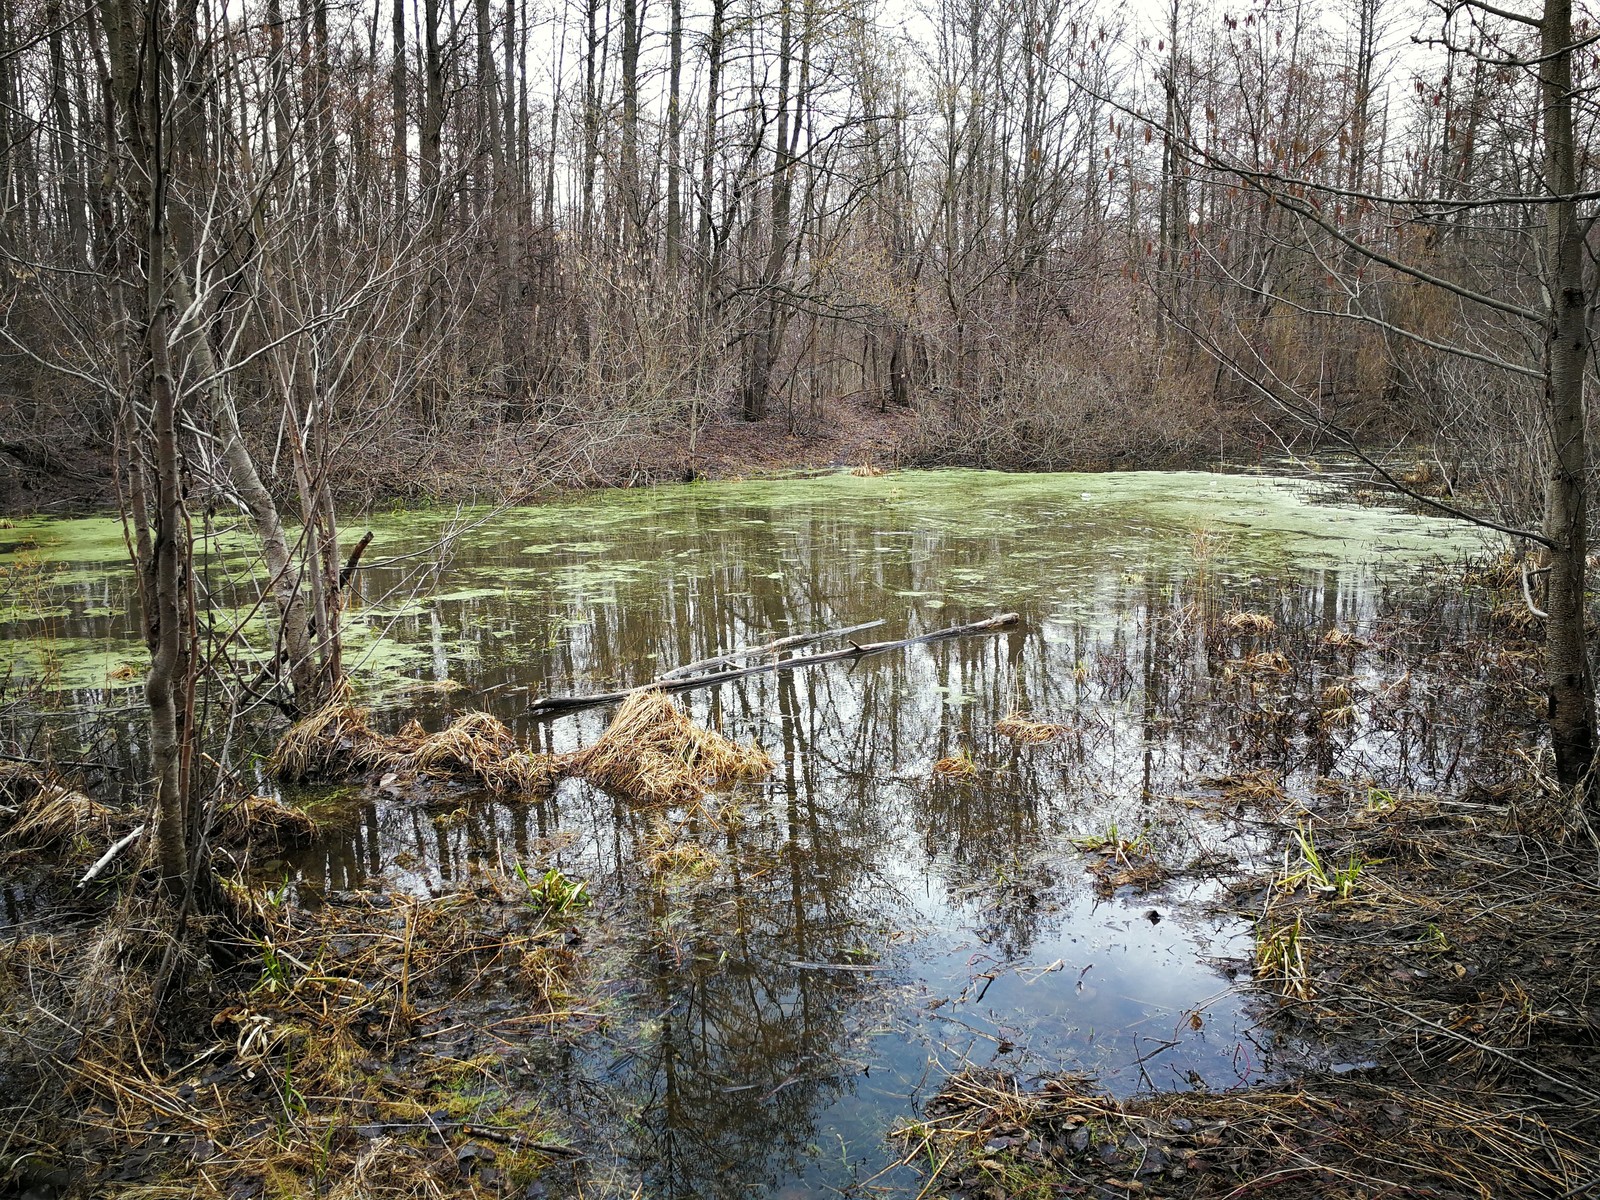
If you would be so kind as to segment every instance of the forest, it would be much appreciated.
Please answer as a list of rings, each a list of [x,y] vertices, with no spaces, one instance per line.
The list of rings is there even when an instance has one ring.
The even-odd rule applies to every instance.
[[[1573,0],[895,0],[0,0],[0,1187],[28,1197],[861,1196],[1580,1196],[1600,1191],[1600,1006],[1592,997],[1600,805],[1591,587],[1593,316],[1600,299],[1600,19]]]
[[[265,483],[287,492],[296,453],[350,500],[466,493],[489,476],[498,490],[673,480],[719,467],[717,431],[754,422],[735,454],[873,422],[884,459],[1026,468],[1185,463],[1228,452],[1239,458],[1309,436],[1281,407],[1290,400],[1373,445],[1404,438],[1429,447],[1447,476],[1470,471],[1504,513],[1523,508],[1546,442],[1526,417],[1542,366],[1517,312],[1539,302],[1545,181],[1537,28],[1468,6],[1171,3],[1145,12],[1063,1],[914,5],[901,12],[852,3],[712,4],[586,0],[581,4],[212,5],[194,2],[156,11],[8,4],[3,15],[6,414],[0,432],[9,502],[27,506],[31,487],[106,501],[132,367],[118,357],[146,275],[141,219],[156,196],[167,231],[175,387],[197,442],[196,479],[220,494],[246,486],[226,464],[235,426]],[[1590,35],[1579,13],[1572,42],[1576,192],[1588,186]]]

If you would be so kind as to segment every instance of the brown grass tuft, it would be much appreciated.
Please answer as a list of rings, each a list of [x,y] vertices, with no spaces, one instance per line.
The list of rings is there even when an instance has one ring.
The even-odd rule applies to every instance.
[[[218,837],[222,844],[261,846],[274,849],[308,842],[316,835],[318,824],[304,811],[271,795],[249,795],[223,809],[218,824]]]
[[[977,764],[970,754],[964,751],[960,754],[941,758],[933,764],[932,770],[935,777],[946,779],[969,779],[975,777],[979,770]]]
[[[741,747],[720,734],[692,723],[665,694],[655,691],[636,692],[622,706],[605,733],[594,745],[572,756],[567,769],[596,784],[637,800],[661,804],[697,802],[707,790],[765,777],[774,768],[771,758],[758,746]]]
[[[103,832],[113,811],[77,791],[67,788],[25,764],[0,761],[0,805],[13,810],[10,827],[0,836],[0,840],[16,849],[50,849],[69,843],[93,829]]]
[[[529,752],[500,720],[482,711],[465,714],[439,733],[427,735],[414,720],[390,738],[369,728],[366,710],[335,704],[295,725],[281,741],[271,760],[280,779],[343,778],[372,769],[473,780],[499,794],[532,795],[547,793],[561,778],[576,775],[627,797],[649,803],[686,803],[699,800],[708,790],[766,776],[774,765],[760,746],[741,747],[718,733],[694,724],[661,692],[640,692],[626,700],[603,736],[589,749],[561,756]]]
[[[1248,611],[1239,611],[1230,614],[1222,620],[1223,627],[1231,633],[1265,635],[1275,632],[1276,628],[1275,620],[1270,615]]]
[[[1070,733],[1069,725],[1035,721],[1016,712],[1012,712],[997,723],[994,728],[996,733],[1022,744],[1043,744]]]
[[[359,772],[393,764],[396,757],[395,743],[370,727],[370,711],[341,697],[293,725],[279,742],[269,762],[269,768],[277,778],[291,782],[302,782],[315,779],[342,779]]]

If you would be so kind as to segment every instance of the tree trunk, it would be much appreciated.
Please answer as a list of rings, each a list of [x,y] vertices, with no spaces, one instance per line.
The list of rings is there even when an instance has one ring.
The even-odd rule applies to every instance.
[[[394,0],[392,15],[393,60],[391,68],[392,140],[392,186],[393,202],[397,222],[407,209],[408,141],[407,89],[407,49],[405,29],[405,0]]]
[[[682,185],[682,137],[681,94],[683,27],[682,0],[670,0],[669,59],[669,80],[667,104],[667,143],[665,267],[669,277],[675,274],[679,266],[682,231],[681,193]]]
[[[1586,322],[1588,298],[1584,277],[1584,235],[1572,197],[1578,187],[1573,129],[1571,0],[1547,0],[1543,17],[1540,77],[1544,113],[1545,187],[1553,201],[1547,205],[1546,260],[1549,271],[1545,395],[1552,446],[1552,472],[1547,491],[1544,532],[1551,542],[1545,669],[1552,743],[1559,782],[1567,789],[1594,792],[1589,786],[1595,747],[1595,703],[1585,635],[1586,529],[1587,512],[1584,374],[1589,349]]]

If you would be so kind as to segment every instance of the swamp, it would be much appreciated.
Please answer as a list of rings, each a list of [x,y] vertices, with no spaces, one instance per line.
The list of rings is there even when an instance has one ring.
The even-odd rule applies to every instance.
[[[343,611],[345,688],[297,724],[245,684],[273,657],[264,565],[248,532],[210,515],[195,536],[196,644],[235,684],[198,683],[207,777],[218,780],[204,831],[216,884],[200,953],[145,899],[137,829],[151,818],[137,586],[116,517],[16,519],[0,530],[0,736],[0,1179],[29,1197],[552,1196],[590,1197],[1579,1196],[1600,1187],[1594,840],[1558,813],[1541,733],[1537,622],[1499,537],[1324,477],[1178,472],[1028,475],[952,470],[840,473],[599,493],[528,507],[397,509],[342,523],[373,538]],[[673,693],[643,686],[690,664],[723,676]],[[620,704],[543,703],[627,690]],[[810,645],[729,653],[839,629]],[[929,636],[1012,613],[990,630]]]

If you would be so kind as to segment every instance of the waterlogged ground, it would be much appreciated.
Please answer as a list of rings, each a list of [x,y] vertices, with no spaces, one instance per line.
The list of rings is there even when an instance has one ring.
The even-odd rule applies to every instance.
[[[429,893],[516,863],[551,865],[590,881],[597,901],[584,929],[593,994],[584,1036],[553,1051],[540,1035],[510,1034],[494,1052],[526,1059],[528,1082],[562,1110],[589,1158],[575,1170],[586,1195],[802,1197],[921,1186],[885,1138],[956,1067],[992,1064],[1025,1078],[1066,1069],[1094,1072],[1111,1091],[1249,1085],[1306,1047],[1281,1047],[1254,1031],[1234,975],[1251,953],[1248,921],[1212,915],[1223,882],[1276,847],[1212,812],[1241,777],[1279,782],[1292,800],[1331,779],[1356,788],[1445,787],[1480,769],[1476,749],[1500,740],[1499,719],[1466,683],[1491,667],[1460,650],[1476,616],[1470,602],[1441,602],[1426,564],[1457,564],[1483,543],[1442,520],[1350,504],[1309,483],[1195,473],[1021,476],[944,472],[679,487],[496,513],[422,512],[379,518],[362,588],[349,659],[388,726],[416,714],[432,729],[464,710],[487,707],[545,750],[586,745],[605,727],[604,709],[536,723],[524,711],[534,695],[608,690],[737,645],[883,618],[872,639],[916,634],[1010,610],[1023,615],[1016,629],[798,673],[756,676],[683,698],[692,718],[769,749],[777,772],[699,812],[648,813],[573,780],[542,804],[506,804],[462,791],[424,802],[395,789],[306,796],[333,820],[313,852],[269,868],[296,883],[304,902],[375,886]],[[107,521],[23,522],[0,532],[0,571],[7,572],[0,673],[10,691],[47,688],[81,725],[84,753],[138,758],[137,653],[120,531]],[[1172,873],[1155,891],[1098,889],[1080,842],[1116,830]],[[252,563],[245,538],[220,530],[205,584],[239,612]],[[1016,710],[1065,727],[1051,743],[1018,747],[993,728]],[[934,762],[968,757],[973,775],[936,778]],[[235,656],[260,655],[264,632],[249,626]],[[1241,611],[1271,617],[1273,630],[1227,621]],[[418,554],[443,537],[445,558]]]

